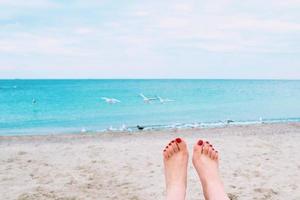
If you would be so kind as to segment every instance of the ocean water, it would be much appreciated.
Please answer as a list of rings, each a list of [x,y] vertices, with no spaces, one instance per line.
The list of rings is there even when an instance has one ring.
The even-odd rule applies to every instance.
[[[94,132],[108,130],[117,130],[121,127],[130,130],[135,130],[136,124],[147,128],[172,127],[187,127],[223,124],[229,119],[237,123],[252,123],[259,122],[260,118],[267,122],[282,121],[300,121],[300,81],[256,80],[0,80],[0,135],[44,134],[65,133]],[[144,103],[140,93],[150,97],[158,96],[174,100],[163,104],[156,100],[149,104]],[[114,104],[109,104],[102,100],[101,97],[116,98],[122,102]]]

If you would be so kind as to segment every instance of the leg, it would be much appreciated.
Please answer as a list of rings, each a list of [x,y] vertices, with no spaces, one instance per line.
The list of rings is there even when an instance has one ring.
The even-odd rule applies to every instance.
[[[182,139],[178,138],[169,143],[164,150],[163,155],[165,173],[166,185],[166,190],[167,200],[185,200],[187,181],[187,170],[188,156],[188,152],[186,144]]]
[[[219,174],[219,156],[217,151],[215,151],[213,147],[208,142],[204,142],[200,139],[197,144],[196,143],[194,147],[193,158],[193,164],[197,172],[201,182],[204,195],[206,200],[229,200],[229,199],[225,192],[224,187]]]

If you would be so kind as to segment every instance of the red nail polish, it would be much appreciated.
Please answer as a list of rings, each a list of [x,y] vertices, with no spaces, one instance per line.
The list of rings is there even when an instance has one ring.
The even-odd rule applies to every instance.
[[[210,146],[211,147],[212,147],[211,143]]]
[[[171,144],[172,143],[167,144],[170,146]]]
[[[165,147],[168,148],[168,146]]]
[[[216,149],[212,148],[213,151]]]
[[[171,143],[174,143],[176,141],[172,140]]]
[[[203,144],[203,141],[201,140],[199,140],[197,144],[200,146],[204,145]]]
[[[165,152],[166,152],[165,148],[164,151]]]
[[[206,141],[207,144],[210,144],[208,143],[210,142]]]
[[[181,143],[182,139],[181,141],[181,138],[176,138],[176,142],[179,143]]]

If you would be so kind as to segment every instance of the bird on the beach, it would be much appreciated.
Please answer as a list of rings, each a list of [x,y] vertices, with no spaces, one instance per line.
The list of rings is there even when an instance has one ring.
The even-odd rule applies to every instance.
[[[123,123],[119,130],[121,131],[125,131],[128,130],[127,126],[124,124]]]
[[[139,130],[143,130],[145,127],[137,125],[137,127]]]
[[[233,123],[234,121],[230,119],[228,119],[226,120],[227,124]]]
[[[121,101],[117,99],[113,98],[102,97],[101,99],[103,99],[106,103],[113,104],[120,103]]]
[[[145,96],[141,93],[139,94],[143,99],[144,103],[151,103],[151,101],[156,100],[158,99],[156,98],[149,98]]]
[[[159,98],[160,103],[165,104],[163,103],[172,102],[176,100],[169,99],[165,98],[167,99],[160,98],[162,97],[157,96],[158,100]]]

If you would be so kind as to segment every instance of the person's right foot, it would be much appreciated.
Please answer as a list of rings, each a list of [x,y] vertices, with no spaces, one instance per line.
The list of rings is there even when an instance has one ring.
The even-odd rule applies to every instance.
[[[166,147],[164,150],[163,155],[164,165],[165,169],[166,187],[167,200],[184,200],[185,198],[187,182],[187,172],[188,156],[188,152],[186,143],[180,138],[175,138],[177,139],[171,141]]]
[[[201,182],[203,190],[204,195],[206,200],[229,200],[229,199],[225,192],[224,187],[219,174],[219,156],[217,151],[215,151],[213,147],[207,142],[205,142],[201,140],[200,140],[194,145],[193,160],[193,164],[197,172]]]

